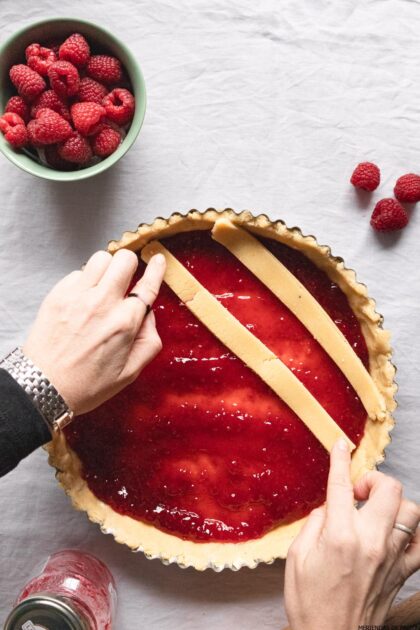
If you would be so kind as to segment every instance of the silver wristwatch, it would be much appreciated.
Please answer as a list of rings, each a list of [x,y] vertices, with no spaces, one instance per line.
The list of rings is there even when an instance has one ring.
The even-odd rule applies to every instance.
[[[26,357],[20,348],[16,348],[0,362],[0,367],[6,370],[17,382],[21,386],[37,408],[43,417],[51,431],[60,430],[69,423],[73,419],[74,415],[62,397],[39,368],[33,364],[31,360]]]

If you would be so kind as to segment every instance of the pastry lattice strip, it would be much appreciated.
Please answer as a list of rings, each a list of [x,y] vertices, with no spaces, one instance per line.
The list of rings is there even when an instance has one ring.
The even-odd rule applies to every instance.
[[[356,447],[332,418],[301,382],[277,356],[233,316],[158,240],[145,245],[141,252],[142,259],[147,263],[154,254],[161,253],[165,256],[167,267],[164,280],[187,307],[229,350],[239,358],[265,382],[296,414],[329,452],[338,438],[344,437],[352,450]]]
[[[236,226],[227,219],[221,218],[215,222],[212,232],[213,238],[225,247],[267,287],[276,297],[280,299],[311,333],[343,373],[358,395],[370,418],[382,420],[386,417],[385,403],[371,376],[343,334],[320,304],[304,286],[265,246],[246,230]]]

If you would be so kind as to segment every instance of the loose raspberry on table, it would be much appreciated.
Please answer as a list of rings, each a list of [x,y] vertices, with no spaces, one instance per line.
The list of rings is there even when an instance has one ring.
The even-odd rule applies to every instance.
[[[18,64],[11,67],[9,74],[11,81],[16,88],[20,96],[30,101],[34,100],[39,94],[45,90],[46,84],[42,76],[24,64]]]
[[[59,97],[57,93],[53,90],[46,90],[36,99],[32,106],[31,110],[31,114],[32,118],[35,118],[38,111],[41,109],[47,108],[57,112],[59,114],[64,118],[70,122],[71,118],[69,109],[65,100]]]
[[[30,118],[30,113],[29,108],[25,100],[20,96],[12,96],[8,101],[5,108],[5,112],[8,113],[8,112],[17,114],[23,119],[26,124]]]
[[[126,124],[133,118],[135,107],[135,101],[134,97],[129,90],[122,88],[115,88],[104,98],[102,103],[105,108],[107,114],[107,118],[113,122],[121,126]]]
[[[374,190],[379,186],[380,180],[380,171],[378,167],[374,164],[369,162],[363,162],[358,165],[353,172],[350,181],[356,188],[360,188],[370,192]]]
[[[77,69],[71,62],[59,60],[53,63],[48,70],[48,75],[52,89],[62,98],[74,96],[78,92],[79,84],[79,74]]]
[[[17,114],[12,112],[8,112],[0,117],[0,130],[4,135],[6,140],[15,148],[20,148],[26,145],[28,141],[28,133],[23,119]]]
[[[86,67],[87,73],[90,77],[96,80],[107,84],[120,82],[122,75],[122,67],[120,61],[114,57],[106,55],[95,55],[90,57]]]
[[[84,77],[80,82],[77,96],[80,102],[87,101],[96,103],[101,104],[104,98],[108,92],[108,88],[104,86],[104,85],[89,77]]]
[[[406,211],[402,205],[396,200],[392,198],[386,198],[379,201],[375,206],[370,222],[374,229],[380,231],[392,231],[404,228],[408,222],[408,216]]]
[[[71,108],[71,114],[74,126],[81,134],[86,136],[96,133],[98,125],[106,114],[105,108],[95,102],[83,102],[79,103],[75,103]]]
[[[89,141],[78,132],[74,132],[64,143],[58,146],[58,155],[63,159],[69,162],[77,164],[85,164],[90,161],[93,155]]]
[[[105,126],[93,139],[92,146],[94,154],[100,157],[104,158],[110,155],[117,149],[121,142],[121,134],[115,129],[109,126]]]
[[[27,127],[30,141],[36,146],[55,144],[64,141],[74,132],[69,122],[52,109],[45,108],[39,110],[36,115],[36,118],[30,121]]]
[[[409,173],[398,178],[394,188],[394,195],[399,201],[413,203],[420,201],[420,176],[416,174]]]
[[[59,58],[70,62],[79,68],[85,66],[90,56],[90,48],[88,43],[82,34],[74,33],[67,38],[59,48]]]
[[[57,60],[57,54],[52,50],[42,46],[38,43],[32,43],[26,49],[25,54],[28,66],[42,76],[46,76],[48,72],[48,68]]]

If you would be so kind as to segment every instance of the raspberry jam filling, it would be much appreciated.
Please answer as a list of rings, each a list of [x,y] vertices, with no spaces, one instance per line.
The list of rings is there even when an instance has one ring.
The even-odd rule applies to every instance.
[[[69,443],[82,462],[84,477],[93,493],[117,512],[152,524],[166,532],[197,542],[238,542],[260,537],[275,526],[296,520],[324,501],[328,469],[328,454],[302,422],[276,394],[225,347],[196,319],[167,286],[163,285],[154,307],[158,329],[163,343],[163,350],[134,383],[95,411],[77,419],[65,431]],[[244,325],[258,337],[285,363],[357,445],[363,435],[366,413],[356,393],[341,372],[297,318],[237,260],[224,248],[212,240],[209,231],[194,231],[163,239],[163,243],[209,291]],[[269,239],[260,240],[287,266],[325,308],[367,367],[368,351],[358,322],[341,290],[302,253]]]

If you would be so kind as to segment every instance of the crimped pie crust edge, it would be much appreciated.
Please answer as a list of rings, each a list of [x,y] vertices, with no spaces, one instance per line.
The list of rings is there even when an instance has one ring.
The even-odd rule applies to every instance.
[[[370,373],[386,403],[387,413],[385,420],[377,421],[368,418],[363,438],[352,459],[351,475],[354,481],[383,461],[385,456],[384,450],[390,441],[390,432],[394,425],[392,414],[396,406],[394,398],[397,387],[394,382],[395,368],[391,361],[390,334],[382,328],[382,316],[376,312],[374,300],[368,297],[366,286],[358,282],[354,271],[346,268],[341,258],[333,256],[329,247],[319,245],[314,236],[304,236],[298,227],[288,228],[282,220],[273,222],[264,214],[254,216],[249,210],[237,213],[230,209],[219,211],[211,208],[203,212],[192,210],[184,215],[175,212],[168,219],[158,218],[150,224],[141,224],[135,232],[124,232],[121,239],[109,243],[108,249],[112,254],[123,247],[136,251],[155,238],[161,238],[185,231],[200,229],[211,229],[216,219],[222,216],[254,233],[272,238],[303,252],[342,289],[359,321],[368,347]],[[67,444],[63,433],[58,433],[47,446],[50,464],[56,468],[57,479],[70,497],[75,508],[86,512],[90,520],[99,524],[103,533],[112,534],[117,542],[126,544],[134,551],[141,551],[150,559],[158,558],[165,564],[177,563],[181,568],[193,567],[199,570],[211,569],[218,571],[228,568],[235,570],[245,567],[254,568],[260,563],[271,563],[278,558],[285,558],[290,545],[300,530],[306,518],[275,528],[260,538],[240,543],[195,543],[164,532],[150,524],[119,514],[93,494],[82,477],[81,462]]]

